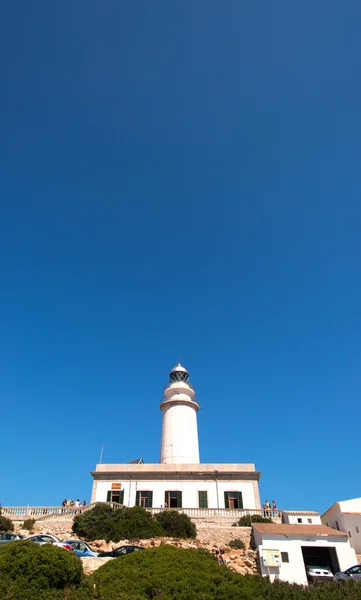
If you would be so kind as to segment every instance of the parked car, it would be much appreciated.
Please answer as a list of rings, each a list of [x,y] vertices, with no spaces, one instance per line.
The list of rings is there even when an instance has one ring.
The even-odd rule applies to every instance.
[[[130,545],[131,546],[121,546],[111,551],[106,552],[102,552],[97,555],[100,557],[113,557],[115,558],[141,550],[146,550],[143,547]]]
[[[307,578],[311,582],[318,580],[331,581],[333,580],[334,576],[331,570],[328,566],[314,566],[306,565]]]
[[[79,557],[98,557],[98,553],[93,551],[89,546],[89,545],[82,541],[78,540],[65,540],[65,544],[72,546],[74,553]]]
[[[39,534],[37,535],[33,535],[26,538],[25,537],[25,541],[32,541],[39,544],[43,544],[50,543],[54,545],[65,549],[73,552],[73,547],[65,542],[63,542],[56,537],[56,536],[49,534]]]
[[[0,533],[0,545],[5,544],[12,541],[16,541],[24,538],[23,537],[23,536],[19,534],[15,533]]]
[[[342,572],[339,572],[335,574],[334,579],[336,581],[341,581],[346,580],[351,578],[357,580],[361,580],[361,566],[360,564],[352,567]]]

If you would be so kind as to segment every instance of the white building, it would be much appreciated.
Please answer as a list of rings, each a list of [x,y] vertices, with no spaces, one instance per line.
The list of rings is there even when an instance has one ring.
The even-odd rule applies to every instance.
[[[264,523],[254,523],[253,528],[254,541],[259,553],[261,572],[263,576],[269,575],[272,581],[277,577],[284,581],[303,585],[307,585],[306,564],[328,566],[335,573],[348,568],[357,563],[354,549],[350,546],[347,534],[322,525],[286,524]]]
[[[322,524],[320,514],[319,512],[311,511],[296,511],[282,510],[282,522],[286,524],[305,524],[320,525]]]
[[[357,554],[361,554],[361,497],[349,500],[336,502],[321,516],[322,523],[346,533],[349,538],[350,544],[355,550]]]
[[[249,509],[260,509],[258,482],[260,477],[253,464],[200,464],[197,422],[198,403],[193,389],[189,382],[189,373],[178,363],[170,373],[170,380],[160,404],[162,415],[162,426],[160,464],[98,464],[95,471],[91,473],[93,477],[92,502],[103,501],[118,502],[127,506],[139,505],[151,508],[169,507],[174,508]]]

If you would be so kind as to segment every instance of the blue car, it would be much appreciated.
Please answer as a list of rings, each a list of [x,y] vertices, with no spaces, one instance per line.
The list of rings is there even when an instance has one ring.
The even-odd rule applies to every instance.
[[[98,553],[91,550],[89,546],[85,542],[77,540],[67,540],[63,543],[65,543],[72,547],[75,554],[79,557],[98,557]]]

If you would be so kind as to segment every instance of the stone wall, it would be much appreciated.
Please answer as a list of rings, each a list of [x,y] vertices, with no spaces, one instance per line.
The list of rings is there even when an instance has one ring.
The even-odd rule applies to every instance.
[[[228,567],[243,574],[253,574],[258,572],[256,553],[250,548],[251,536],[251,527],[238,527],[224,526],[209,522],[207,523],[197,523],[197,540],[183,540],[171,538],[156,538],[148,540],[136,540],[144,547],[156,547],[162,544],[170,544],[185,548],[204,548],[211,552],[215,552],[220,549],[224,550],[224,560]],[[35,522],[33,533],[46,533],[55,535],[61,539],[78,539],[72,531],[73,518],[55,518]],[[88,545],[96,551],[107,551],[124,544],[128,544],[130,540],[121,540],[117,543],[113,542],[107,543],[103,540],[96,540]],[[102,559],[82,558],[85,573],[90,573],[109,560],[113,560],[106,558]],[[239,539],[245,543],[245,550],[233,550],[228,546],[229,540]],[[30,533],[21,529],[21,523],[15,523],[15,530],[26,536]]]

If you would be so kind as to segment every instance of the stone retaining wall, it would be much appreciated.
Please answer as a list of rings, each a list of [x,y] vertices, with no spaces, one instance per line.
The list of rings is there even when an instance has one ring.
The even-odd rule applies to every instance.
[[[256,553],[250,548],[251,538],[251,527],[235,527],[218,525],[213,523],[197,523],[197,540],[183,540],[171,538],[156,538],[148,540],[136,540],[139,544],[145,547],[154,547],[164,544],[170,544],[184,548],[204,548],[211,552],[222,549],[225,551],[224,558],[228,567],[243,574],[253,574],[258,572]],[[54,518],[35,522],[33,533],[46,533],[55,535],[62,539],[78,539],[72,531],[73,518],[59,519]],[[108,543],[103,540],[96,540],[89,544],[95,551],[107,551],[124,544],[128,544],[130,540],[122,540]],[[89,574],[111,559],[107,558],[82,558],[85,573]],[[229,540],[239,539],[245,543],[245,550],[233,550],[228,546]],[[30,533],[21,529],[21,524],[15,523],[15,530],[26,536]]]

